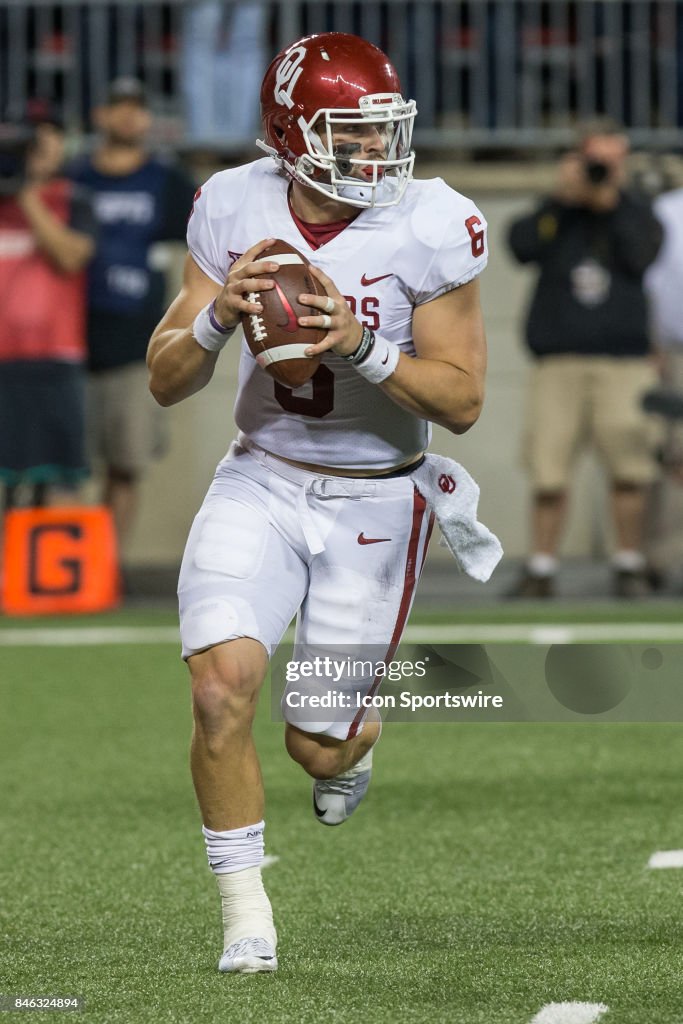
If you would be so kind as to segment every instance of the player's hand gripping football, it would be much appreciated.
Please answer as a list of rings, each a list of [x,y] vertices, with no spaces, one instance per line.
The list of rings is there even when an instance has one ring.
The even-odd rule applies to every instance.
[[[246,297],[251,292],[257,292],[274,288],[274,282],[268,278],[255,275],[274,274],[279,270],[279,264],[264,260],[258,260],[259,254],[274,243],[275,238],[268,238],[260,241],[246,251],[231,267],[224,286],[216,299],[215,314],[220,324],[225,327],[233,327],[238,325],[241,313],[252,314],[262,312],[263,306],[258,302],[249,302]]]
[[[327,329],[328,333],[321,342],[308,348],[305,354],[310,357],[332,349],[339,355],[347,356],[353,353],[359,347],[363,331],[362,326],[352,313],[350,308],[332,280],[318,268],[312,265],[310,269],[312,274],[324,287],[327,297],[303,293],[298,298],[302,304],[320,309],[320,315],[298,317],[298,322],[301,326]]]

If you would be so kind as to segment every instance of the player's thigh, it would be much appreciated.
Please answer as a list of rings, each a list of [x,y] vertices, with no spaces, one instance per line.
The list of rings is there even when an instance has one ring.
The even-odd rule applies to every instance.
[[[178,588],[183,654],[185,658],[231,639],[246,637],[258,640],[270,656],[303,600],[308,582],[308,568],[296,550],[272,524],[269,510],[248,482],[236,476],[234,482],[223,479],[219,494],[212,487],[191,528],[182,563]]]
[[[399,478],[392,481],[379,482],[375,496],[356,500],[346,498],[336,499],[341,506],[326,540],[324,551],[311,562],[309,591],[301,611],[297,639],[307,643],[374,644],[387,647],[400,636],[409,613],[429,540],[430,515],[425,502],[409,478]]]
[[[316,657],[330,657],[345,666],[335,668],[332,676],[327,672],[290,678],[282,702],[284,719],[305,731],[344,740],[356,734],[368,709],[358,708],[358,703],[377,690],[383,677],[382,663],[392,660],[408,618],[429,541],[433,520],[424,500],[407,478],[380,484],[380,497],[359,500],[339,499],[342,506],[326,539],[325,551],[312,560],[309,591],[299,614],[294,656],[298,661],[315,663]],[[307,703],[300,695],[321,697],[333,693],[334,706],[321,710]]]
[[[573,463],[585,438],[587,398],[584,359],[572,356],[544,357],[532,366],[523,442],[523,459],[535,490],[540,491],[562,490],[568,486]]]
[[[151,461],[164,455],[168,445],[167,414],[154,400],[149,391],[147,367],[144,362],[134,362],[102,373],[101,398],[103,405],[100,415],[102,419],[101,441],[102,455],[108,465],[134,476],[140,475]]]
[[[654,367],[647,359],[604,359],[596,369],[593,433],[597,447],[614,480],[644,485],[653,481],[659,473],[654,453],[661,440],[661,427],[657,418],[644,413],[641,406],[642,395],[656,385],[657,375]]]

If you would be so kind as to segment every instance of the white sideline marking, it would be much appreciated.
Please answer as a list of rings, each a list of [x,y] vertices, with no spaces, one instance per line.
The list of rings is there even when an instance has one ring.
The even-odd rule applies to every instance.
[[[112,626],[92,627],[57,627],[53,628],[33,627],[0,629],[0,646],[77,646],[115,644],[132,644],[179,643],[178,627],[116,627]]]
[[[261,863],[261,867],[264,868],[271,866],[275,864],[279,861],[280,857],[276,855],[265,855]]]
[[[667,851],[658,851],[652,854],[648,862],[648,868],[655,869],[683,868],[683,850],[671,850]]]
[[[549,644],[605,642],[683,642],[683,624],[679,623],[581,623],[565,625],[505,624],[475,625],[415,626],[406,629],[405,640],[414,642],[489,643],[527,643],[543,645]]]
[[[580,1002],[564,1002],[562,1003],[550,1003],[543,1007],[532,1019],[530,1024],[593,1024],[610,1008],[604,1004],[600,1004]]]
[[[634,643],[683,642],[683,623],[585,623],[568,625],[550,625],[516,624],[408,626],[404,636],[405,642],[420,643],[524,643],[540,645],[603,642],[629,642]],[[4,628],[0,625],[0,646],[84,646],[114,644],[180,644],[177,626],[104,626]],[[286,638],[291,640],[293,635],[289,630]]]

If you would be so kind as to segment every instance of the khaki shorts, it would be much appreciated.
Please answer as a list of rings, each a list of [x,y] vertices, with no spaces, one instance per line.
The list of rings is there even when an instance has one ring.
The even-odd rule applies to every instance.
[[[145,362],[139,361],[108,370],[89,373],[87,399],[87,430],[89,453],[92,461],[102,461],[108,466],[127,474],[139,475],[151,461],[159,458],[167,451],[167,425],[163,410],[150,395],[148,384],[148,372]]]
[[[641,395],[658,382],[656,370],[647,359],[562,355],[542,358],[534,365],[524,445],[524,459],[536,491],[552,491],[566,489],[576,457],[584,448],[592,445],[598,450],[613,481],[642,485],[650,484],[658,473],[654,453],[662,436],[658,419],[643,413],[640,404]]]

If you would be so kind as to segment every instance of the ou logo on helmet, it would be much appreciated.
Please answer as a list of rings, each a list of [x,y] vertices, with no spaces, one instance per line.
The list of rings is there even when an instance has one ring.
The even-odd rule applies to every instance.
[[[291,109],[294,105],[292,93],[294,87],[303,70],[301,66],[307,52],[304,47],[298,47],[289,52],[277,69],[274,93],[275,100]]]

